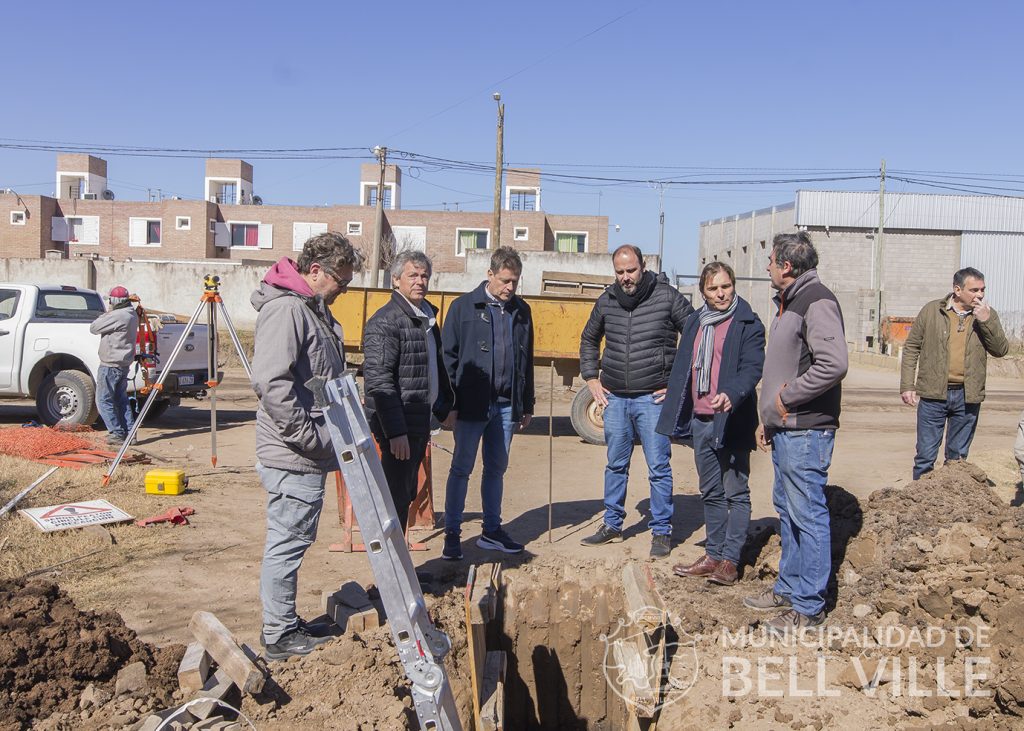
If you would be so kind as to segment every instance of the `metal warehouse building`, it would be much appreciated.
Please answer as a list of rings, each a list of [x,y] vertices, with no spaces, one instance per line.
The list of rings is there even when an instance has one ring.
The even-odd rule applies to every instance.
[[[994,196],[888,193],[884,197],[884,221],[881,266],[876,266],[880,199],[877,192],[797,191],[795,202],[700,223],[699,268],[716,259],[732,265],[738,277],[767,278],[766,268],[772,239],[777,233],[808,230],[819,252],[821,280],[835,292],[843,308],[848,341],[859,350],[874,343],[881,280],[881,316],[914,317],[926,302],[951,292],[952,273],[968,265],[985,273],[988,299],[998,312],[1010,339],[1024,339],[1024,199]],[[769,298],[774,294],[767,281],[740,281],[738,290],[766,323],[775,310]]]

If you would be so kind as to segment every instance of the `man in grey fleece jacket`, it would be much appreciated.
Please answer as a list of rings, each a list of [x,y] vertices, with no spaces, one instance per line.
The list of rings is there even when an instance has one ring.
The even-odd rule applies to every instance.
[[[338,469],[324,415],[314,404],[314,394],[306,384],[314,377],[340,378],[345,368],[341,330],[328,307],[346,289],[355,271],[361,267],[362,257],[342,235],[328,231],[306,241],[297,263],[285,257],[273,265],[250,300],[258,312],[252,373],[253,385],[259,400],[256,423],[256,469],[267,493],[267,530],[260,584],[263,618],[262,638],[267,658],[274,661],[307,654],[330,636],[303,621],[296,613],[297,574],[305,552],[315,539],[322,507],[327,472]]]
[[[134,420],[127,392],[128,373],[136,353],[136,342],[139,326],[139,318],[126,287],[116,286],[110,290],[108,299],[111,309],[100,316],[90,324],[90,333],[101,335],[98,353],[100,364],[97,375],[96,394],[97,408],[108,431],[107,442],[113,444],[123,443],[132,428]]]
[[[778,577],[774,587],[743,601],[746,607],[762,611],[785,610],[767,624],[770,632],[781,635],[819,625],[824,621],[826,589],[831,570],[830,521],[824,493],[841,409],[841,383],[849,366],[841,308],[834,294],[817,278],[818,256],[807,232],[775,236],[767,270],[777,294],[774,299],[779,311],[771,324],[763,372],[758,439],[761,449],[771,446],[774,469],[773,502],[779,514],[782,549]]]

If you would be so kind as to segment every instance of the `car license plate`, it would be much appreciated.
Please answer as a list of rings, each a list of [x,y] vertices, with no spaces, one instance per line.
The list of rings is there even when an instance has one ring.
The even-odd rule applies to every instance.
[[[195,378],[194,374],[179,374],[178,377],[178,382],[179,386],[190,386],[195,384]]]

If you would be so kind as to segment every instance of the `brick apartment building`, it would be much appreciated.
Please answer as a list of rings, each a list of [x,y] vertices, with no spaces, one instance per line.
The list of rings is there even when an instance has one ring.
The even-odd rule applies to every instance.
[[[316,207],[267,205],[254,192],[252,165],[241,160],[207,159],[203,195],[200,200],[117,201],[107,187],[107,161],[86,154],[61,154],[57,156],[56,197],[23,195],[0,188],[0,258],[91,257],[124,260],[170,261],[223,260],[272,261],[298,250],[310,235],[327,230],[341,231],[368,254],[372,248],[379,167],[375,164],[361,165],[358,204]],[[387,165],[384,194],[384,228],[386,240],[392,247],[421,249],[431,256],[437,272],[464,272],[466,250],[493,247],[492,212],[401,210],[401,168]],[[508,171],[501,217],[501,243],[526,251],[597,253],[608,252],[608,217],[547,214],[541,208],[541,172],[532,169]]]

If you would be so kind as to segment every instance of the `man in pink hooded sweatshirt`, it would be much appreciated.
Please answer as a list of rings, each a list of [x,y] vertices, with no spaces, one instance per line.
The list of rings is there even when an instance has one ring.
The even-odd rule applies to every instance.
[[[256,422],[256,469],[267,494],[267,534],[261,573],[260,592],[263,609],[262,639],[267,658],[274,661],[307,654],[330,637],[307,624],[296,613],[297,576],[304,554],[315,539],[322,507],[327,473],[339,469],[323,413],[314,403],[314,394],[306,384],[313,378],[335,379],[341,376],[345,367],[341,330],[328,307],[346,289],[355,271],[361,268],[363,257],[342,235],[330,231],[308,239],[296,263],[284,257],[271,268],[250,300],[258,312],[252,368],[254,388],[259,400]]]

